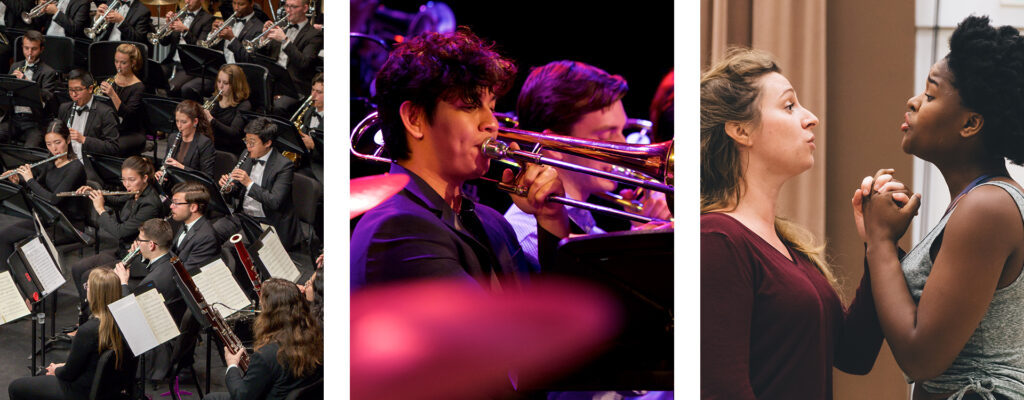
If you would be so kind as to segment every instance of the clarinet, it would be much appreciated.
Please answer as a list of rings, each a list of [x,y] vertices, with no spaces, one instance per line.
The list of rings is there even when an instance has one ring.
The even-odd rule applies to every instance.
[[[167,166],[166,159],[172,157],[173,154],[181,140],[181,132],[178,132],[175,137],[170,146],[165,156],[165,162],[161,166],[160,170],[161,174],[160,179],[156,180],[158,185],[162,185],[166,178],[167,174]]]
[[[248,157],[249,154],[248,150],[244,150],[241,154],[237,163],[231,170],[232,171],[241,167],[241,166]],[[223,193],[227,193],[231,188],[235,180],[234,178],[229,178],[219,190]]]
[[[249,363],[249,357],[241,341],[230,328],[224,319],[214,307],[206,302],[202,294],[187,271],[184,265],[178,257],[172,257],[170,261],[186,289],[183,294],[192,298],[198,306],[203,317],[210,323],[213,330],[217,336],[225,345],[231,353],[236,353],[240,350],[242,351],[238,366],[243,372],[247,370]]]
[[[261,293],[261,280],[256,272],[250,255],[242,242],[241,244],[242,234],[235,234],[228,239],[235,247],[241,262],[252,284],[257,297],[259,297]]]

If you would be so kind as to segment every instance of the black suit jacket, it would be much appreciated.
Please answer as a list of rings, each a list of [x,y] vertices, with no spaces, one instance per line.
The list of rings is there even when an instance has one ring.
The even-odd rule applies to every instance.
[[[220,244],[216,238],[216,234],[209,218],[204,216],[197,220],[191,229],[187,231],[180,247],[177,243],[178,239],[185,227],[184,223],[175,233],[172,239],[172,250],[183,262],[187,270],[191,271],[207,264],[220,256]]]
[[[58,23],[65,31],[65,36],[87,39],[84,33],[85,28],[89,27],[92,22],[89,16],[90,10],[90,2],[87,0],[70,0],[66,13],[60,12],[52,16],[48,14],[39,17],[34,21],[38,30],[45,35],[51,23]]]
[[[38,61],[36,69],[33,74],[32,80],[40,85],[40,97],[44,105],[44,109],[46,104],[52,104],[54,98],[53,91],[58,87],[58,72],[44,62]],[[14,63],[11,67],[9,73],[13,73],[17,69],[25,65],[26,60],[22,60]],[[43,116],[43,110],[33,108],[33,116],[40,120]],[[48,108],[52,110],[55,108]]]
[[[113,29],[118,29],[121,34],[120,41],[132,41],[146,44],[147,47],[152,47],[148,40],[147,34],[155,31],[151,19],[151,13],[146,5],[142,4],[141,0],[135,0],[129,7],[128,11],[119,27],[110,26],[102,36],[102,40],[108,40]],[[144,54],[141,56],[145,57],[148,55]]]
[[[91,106],[83,134],[86,138],[82,148],[84,153],[92,153],[119,156],[120,149],[117,140],[119,136],[118,123],[115,110],[102,102],[94,99]],[[72,112],[73,102],[68,102],[60,105],[58,112],[58,118],[67,122]]]
[[[251,197],[262,204],[266,222],[275,228],[283,244],[287,249],[294,248],[299,242],[299,233],[298,222],[294,216],[292,196],[293,166],[292,161],[286,158],[277,151],[272,149],[271,154],[265,167],[261,181],[254,183],[248,193],[241,185],[236,183],[229,196],[238,199],[236,212],[243,212],[243,199],[239,196],[246,196]],[[252,171],[254,163],[252,158],[248,158],[240,168],[248,173]]]
[[[236,62],[250,62],[250,55],[246,52],[242,43],[245,40],[250,40],[262,33],[262,27],[265,21],[260,19],[258,15],[253,14],[247,21],[240,32],[234,32],[236,38],[227,46],[227,50],[233,52]],[[225,47],[222,41],[221,47]]]
[[[273,41],[259,51],[276,61],[281,50],[288,54],[287,70],[300,95],[310,95],[313,78],[316,74],[316,64],[318,60],[319,52],[323,49],[324,41],[323,31],[317,29],[312,26],[312,21],[307,21],[306,25],[299,31],[294,40],[282,48],[281,42]],[[279,90],[275,88],[274,92],[278,94]]]
[[[173,31],[160,41],[160,45],[170,45],[171,49],[168,53],[168,57],[164,59],[163,63],[173,63],[173,54],[183,36],[186,44],[196,45],[199,40],[205,40],[208,35],[212,30],[212,25],[214,18],[210,13],[201,8],[197,12],[189,29],[183,33]]]
[[[22,12],[27,12],[36,5],[35,1],[29,0],[0,0],[7,8],[4,17],[5,26],[9,28],[24,29],[35,29],[35,26],[25,23],[20,16]],[[13,40],[16,38],[9,37],[13,46]]]
[[[276,342],[271,342],[251,354],[248,369],[243,377],[243,375],[240,368],[230,368],[224,380],[232,400],[249,399],[282,400],[287,398],[289,392],[296,389],[313,383],[323,377],[323,369],[321,364],[315,372],[303,377],[295,377],[277,360],[277,354],[279,347]]]
[[[174,253],[169,253],[154,262],[149,263],[146,267],[148,272],[145,276],[135,287],[143,287],[152,281],[157,291],[164,297],[164,302],[176,322],[181,321],[183,315],[186,307],[180,291],[177,286],[174,279],[176,274],[173,267],[170,262],[170,258],[174,256]],[[126,296],[133,289],[129,289],[128,285],[122,285],[122,296]]]

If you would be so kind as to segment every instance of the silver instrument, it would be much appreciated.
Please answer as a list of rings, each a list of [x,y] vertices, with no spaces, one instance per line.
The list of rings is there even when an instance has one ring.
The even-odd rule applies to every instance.
[[[203,109],[207,110],[211,110],[214,106],[220,99],[222,95],[223,90],[218,90],[218,91],[215,96],[212,97],[207,99],[202,106]]]
[[[67,155],[67,152],[64,152],[39,161],[35,163],[30,164],[29,166],[31,169],[57,159],[66,155]],[[17,169],[11,170],[1,175],[0,176],[0,180],[6,179],[12,176],[17,173]]]
[[[165,161],[161,166],[160,170],[161,175],[157,182],[158,185],[163,183],[168,175],[167,170],[167,166],[166,159],[172,157],[182,138],[181,132],[179,130],[176,134],[174,139],[169,147],[164,159]]]
[[[249,154],[248,150],[243,150],[236,165],[230,171],[240,168],[247,158]],[[222,185],[220,189],[221,193],[226,193],[230,190],[232,186],[236,179],[228,177],[230,178]]]
[[[207,37],[203,40],[200,40],[197,44],[202,47],[206,48],[210,48],[215,46],[219,44],[223,39],[219,37],[220,32],[227,27],[235,22],[237,13],[231,15],[228,19],[223,22],[223,24],[215,30],[209,33]]]
[[[136,247],[135,249],[130,252],[124,257],[122,258],[121,263],[125,265],[127,267],[132,259],[136,257],[140,252],[140,248]]]
[[[105,20],[108,14],[121,6],[121,0],[115,0],[109,4],[107,10],[101,15],[95,19],[91,27],[85,29],[85,33],[88,38],[94,40],[105,32],[111,24]]]
[[[30,10],[26,12],[22,12],[21,15],[22,20],[27,24],[32,24],[33,19],[40,16],[44,14],[46,7],[50,4],[55,4],[59,1],[55,0],[48,0],[34,7]]]
[[[287,23],[287,15],[283,15],[277,20],[266,30],[256,37],[251,40],[247,40],[242,42],[244,48],[247,53],[252,53],[256,50],[265,46],[271,41],[267,38],[263,37],[275,27],[285,26]]]
[[[95,189],[83,193],[73,192],[60,192],[55,195],[58,197],[88,197],[94,192],[99,192],[103,196],[135,195],[137,195],[141,192],[137,191],[113,191],[95,190]]]
[[[188,10],[183,7],[174,17],[167,21],[164,26],[160,28],[157,32],[153,32],[146,35],[148,36],[149,42],[155,46],[159,44],[160,41],[171,33],[170,25],[175,21],[181,19]]]

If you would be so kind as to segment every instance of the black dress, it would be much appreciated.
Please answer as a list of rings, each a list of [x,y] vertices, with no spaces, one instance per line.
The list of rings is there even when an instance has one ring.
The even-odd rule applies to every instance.
[[[245,121],[242,115],[243,110],[246,112],[251,111],[251,105],[248,100],[244,100],[236,106],[223,108],[217,103],[210,111],[212,118],[210,122],[213,129],[216,150],[225,151],[237,155],[241,153],[245,148],[243,142]]]
[[[122,87],[113,82],[112,86],[114,91],[121,100],[121,104],[117,111],[117,115],[120,121],[118,128],[120,135],[118,142],[123,157],[140,154],[145,144],[143,103],[142,99],[145,87],[141,81],[130,85]]]

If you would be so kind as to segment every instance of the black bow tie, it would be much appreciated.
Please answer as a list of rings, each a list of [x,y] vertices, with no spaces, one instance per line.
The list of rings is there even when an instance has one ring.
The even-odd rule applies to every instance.
[[[290,24],[286,26],[286,31],[290,29],[298,29],[298,24]]]
[[[89,106],[87,105],[83,105],[85,106],[74,106],[73,108],[76,113],[76,115],[80,115],[84,112],[89,110]]]
[[[254,159],[254,163],[258,164],[262,166],[264,166],[266,162],[265,160],[259,159]]]
[[[26,63],[25,68],[29,70],[36,71],[38,67],[38,64],[27,64]]]
[[[195,12],[186,12],[183,18],[195,18],[196,14]]]

